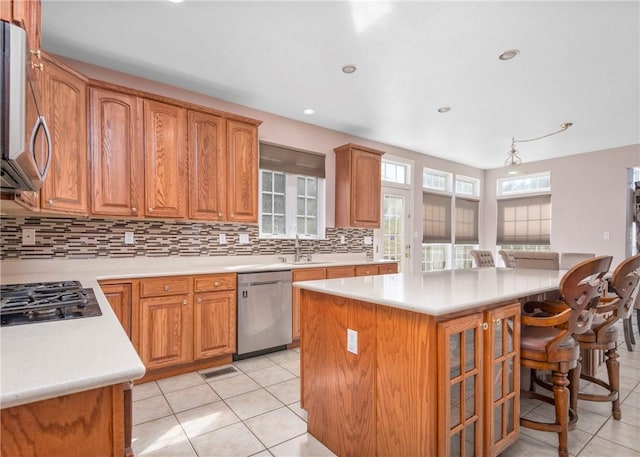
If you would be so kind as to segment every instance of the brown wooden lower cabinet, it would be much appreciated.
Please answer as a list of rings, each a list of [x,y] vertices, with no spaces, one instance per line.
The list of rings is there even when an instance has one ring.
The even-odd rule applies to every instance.
[[[119,384],[4,409],[0,411],[1,435],[1,455],[9,457],[43,456],[52,457],[85,456],[103,456],[122,457],[125,453],[125,410],[123,385]]]
[[[308,431],[338,455],[367,455],[390,456],[406,455],[439,456],[496,455],[517,439],[519,431],[519,341],[520,307],[518,303],[502,303],[465,316],[437,317],[300,289],[302,319],[301,360],[302,406],[308,411]],[[346,329],[358,330],[358,354],[347,352]]]
[[[137,279],[100,281],[100,286],[125,329],[129,318],[130,337],[147,370],[144,381],[170,376],[231,361],[231,356],[236,350],[236,274],[232,273],[188,276],[172,276]]]
[[[100,283],[101,288],[124,329],[131,340],[131,324],[132,302],[132,283],[118,283],[112,284],[104,283]]]

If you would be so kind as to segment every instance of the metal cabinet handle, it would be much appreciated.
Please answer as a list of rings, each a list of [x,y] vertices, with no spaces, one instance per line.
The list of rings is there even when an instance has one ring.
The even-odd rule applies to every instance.
[[[498,325],[502,324],[501,323],[501,319],[499,318],[495,320],[495,324]]]
[[[51,205],[53,204],[53,200],[52,199],[48,199],[50,200],[47,200],[47,204]]]
[[[222,218],[222,212],[219,212],[218,215],[219,218]]]
[[[169,291],[170,288],[169,285],[164,285],[164,291]]]
[[[217,281],[215,281],[213,285],[215,286],[213,287],[219,287],[220,285],[221,284]]]

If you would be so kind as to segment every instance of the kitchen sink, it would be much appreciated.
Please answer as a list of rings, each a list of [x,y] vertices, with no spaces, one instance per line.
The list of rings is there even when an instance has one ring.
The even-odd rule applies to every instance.
[[[299,261],[297,262],[288,262],[289,264],[294,265],[305,265],[324,264],[328,264],[333,262],[321,261]]]

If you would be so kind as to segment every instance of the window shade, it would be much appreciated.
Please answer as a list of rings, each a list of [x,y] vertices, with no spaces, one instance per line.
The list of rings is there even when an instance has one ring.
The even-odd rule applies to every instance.
[[[455,234],[455,244],[479,244],[478,227],[479,201],[475,200],[465,199],[456,197],[455,202],[456,215]]]
[[[423,243],[451,243],[451,197],[433,194],[424,192],[423,195]]]
[[[498,201],[497,226],[497,245],[550,245],[551,195],[539,196],[500,200]]]
[[[305,151],[265,142],[260,142],[260,153],[259,168],[267,170],[276,171],[320,178],[325,178],[325,156],[321,154]]]

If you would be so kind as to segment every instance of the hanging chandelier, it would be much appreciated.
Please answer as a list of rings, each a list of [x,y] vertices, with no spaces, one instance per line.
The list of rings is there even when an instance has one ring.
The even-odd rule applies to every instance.
[[[507,153],[507,158],[503,164],[507,167],[515,167],[522,164],[522,160],[515,146],[516,143],[521,143],[534,141],[542,139],[562,132],[566,130],[574,124],[570,123],[572,122],[562,123],[559,130],[537,137],[529,139],[515,139],[513,136],[510,149]]]

